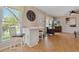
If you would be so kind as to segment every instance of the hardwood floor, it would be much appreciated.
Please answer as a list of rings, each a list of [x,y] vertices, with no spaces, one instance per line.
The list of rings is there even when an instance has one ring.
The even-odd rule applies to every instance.
[[[9,49],[9,48],[2,51],[11,52],[65,52],[63,51],[68,52],[74,52],[79,51],[79,38],[74,38],[74,34],[64,33],[57,33],[53,36],[48,36],[48,39],[45,38],[44,40],[40,40],[39,44],[32,48],[31,48],[27,46],[22,47],[18,45],[17,47]]]

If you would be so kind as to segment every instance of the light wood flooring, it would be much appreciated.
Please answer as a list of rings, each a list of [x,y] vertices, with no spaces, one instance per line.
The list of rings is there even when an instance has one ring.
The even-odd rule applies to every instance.
[[[27,46],[22,47],[19,45],[14,48],[9,49],[9,48],[2,51],[7,52],[75,52],[79,51],[79,38],[74,38],[74,34],[64,33],[57,33],[53,36],[48,36],[48,39],[44,38],[46,39],[40,40],[39,44],[34,47],[31,48]]]

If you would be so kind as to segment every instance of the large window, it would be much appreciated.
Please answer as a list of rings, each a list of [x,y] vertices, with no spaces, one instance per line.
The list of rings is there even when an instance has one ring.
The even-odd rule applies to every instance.
[[[21,12],[15,9],[6,7],[3,7],[3,13],[2,26],[2,31],[3,29],[2,33],[3,31],[2,36],[2,40],[9,40],[12,35],[14,35],[14,33],[15,31],[15,34],[19,34],[21,32],[20,29],[21,29],[20,26],[20,21],[19,23],[21,16]]]

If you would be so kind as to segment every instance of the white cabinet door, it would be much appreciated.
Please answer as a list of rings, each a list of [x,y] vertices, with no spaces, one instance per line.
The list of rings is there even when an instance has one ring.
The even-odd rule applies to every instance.
[[[30,46],[32,47],[38,44],[39,40],[39,30],[37,29],[31,29],[30,32]]]
[[[25,44],[30,45],[30,30],[28,29],[26,29],[25,36]]]
[[[28,45],[29,47],[33,47],[38,44],[39,38],[39,30],[37,29],[26,29],[25,32],[25,38],[24,43]]]

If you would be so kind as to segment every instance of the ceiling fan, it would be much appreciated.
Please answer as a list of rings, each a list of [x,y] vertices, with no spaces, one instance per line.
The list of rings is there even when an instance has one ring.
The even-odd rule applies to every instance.
[[[72,10],[68,12],[70,13],[70,15],[74,13],[75,14],[79,14],[79,10]]]

